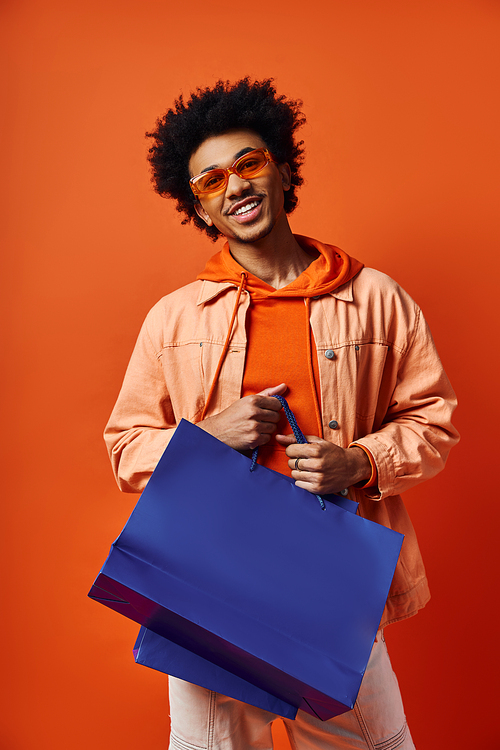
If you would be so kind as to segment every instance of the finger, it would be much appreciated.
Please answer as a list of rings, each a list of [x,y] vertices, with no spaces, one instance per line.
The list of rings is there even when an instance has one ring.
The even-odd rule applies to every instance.
[[[287,435],[277,434],[276,436],[276,440],[280,445],[287,446],[291,445],[296,443],[296,439],[294,435],[293,434]]]
[[[313,447],[306,444],[300,444],[295,442],[289,442],[286,448],[286,455],[290,458],[296,459],[297,457],[306,459],[307,458],[313,457],[317,450]]]
[[[267,388],[257,394],[258,395],[268,396],[281,395],[288,389],[285,383],[278,384],[278,386]]]
[[[261,432],[257,443],[259,446],[267,444],[271,440],[271,436],[272,435]]]
[[[292,476],[296,479],[300,479],[303,472],[306,473],[314,470],[309,464],[308,459],[301,457],[296,457],[298,458],[288,460],[288,465],[292,472]]]
[[[270,435],[274,433],[276,429],[276,424],[272,422],[268,421],[261,421],[256,424],[255,428],[258,432],[262,434],[266,434]]]
[[[268,409],[260,407],[253,412],[252,417],[255,421],[262,422],[272,422],[276,426],[280,419],[281,415],[279,410]]]
[[[259,396],[258,404],[258,408],[267,410],[273,412],[277,412],[281,411],[282,407],[280,401],[272,397]]]
[[[295,481],[295,486],[299,487],[308,491],[314,494],[322,494],[321,487],[317,484],[312,484],[311,482],[300,480]]]

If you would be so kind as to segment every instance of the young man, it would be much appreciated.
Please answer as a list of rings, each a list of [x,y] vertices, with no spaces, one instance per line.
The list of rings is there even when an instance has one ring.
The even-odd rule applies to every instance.
[[[293,477],[297,485],[317,495],[347,491],[358,502],[361,515],[405,534],[404,544],[373,650],[354,710],[323,723],[300,711],[294,721],[284,721],[294,748],[414,748],[383,638],[383,626],[413,615],[429,601],[428,585],[415,534],[399,493],[439,472],[458,437],[449,420],[456,401],[419,308],[395,282],[333,246],[292,234],[287,216],[297,204],[296,190],[301,184],[302,143],[295,136],[304,119],[297,103],[277,95],[271,81],[251,82],[247,78],[233,85],[220,82],[212,89],[198,90],[186,104],[181,98],[157,124],[149,154],[156,191],[177,200],[177,209],[214,239],[222,235],[226,242],[194,282],[165,297],[149,313],[141,331],[117,402],[105,434],[118,484],[123,491],[141,492],[182,418],[188,419],[239,452],[260,447],[260,463]],[[216,748],[222,750],[271,747],[272,714],[171,677],[171,748]],[[284,394],[309,442],[305,446],[295,443],[274,394]]]

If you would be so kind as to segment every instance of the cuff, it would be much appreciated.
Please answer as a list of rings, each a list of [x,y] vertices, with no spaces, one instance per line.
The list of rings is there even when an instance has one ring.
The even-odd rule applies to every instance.
[[[363,489],[373,487],[377,485],[378,475],[376,465],[373,457],[370,451],[363,445],[356,442],[348,444],[348,448],[352,447],[356,447],[360,448],[364,451],[368,458],[370,463],[371,469],[371,474],[369,479],[364,483],[360,483],[355,486],[359,489]]]

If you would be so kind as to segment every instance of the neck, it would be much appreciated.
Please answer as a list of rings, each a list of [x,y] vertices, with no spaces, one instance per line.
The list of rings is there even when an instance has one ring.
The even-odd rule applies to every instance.
[[[234,258],[243,268],[275,289],[283,288],[294,281],[311,263],[312,259],[299,245],[292,233],[285,214],[282,213],[283,220],[276,224],[271,232],[265,237],[253,243],[246,243],[236,238],[227,238],[231,253]]]

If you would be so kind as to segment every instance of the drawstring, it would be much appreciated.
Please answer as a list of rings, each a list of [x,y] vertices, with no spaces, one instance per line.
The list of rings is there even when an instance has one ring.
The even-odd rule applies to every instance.
[[[273,397],[279,400],[289,424],[292,429],[295,439],[298,444],[307,444],[307,440],[298,426],[296,419],[285,398],[279,395],[274,395]],[[253,450],[250,471],[254,471],[256,467],[258,455],[258,446]],[[326,505],[321,495],[315,494],[315,496],[318,500],[323,511],[326,510]]]
[[[306,313],[306,331],[307,353],[307,357],[308,367],[311,389],[313,395],[313,399],[318,430],[318,437],[323,438],[323,433],[322,420],[320,410],[316,386],[314,378],[314,374],[312,362],[311,330],[310,321],[310,297],[305,297]]]
[[[223,348],[202,413],[200,421],[204,419],[210,402],[214,392],[229,345],[241,295],[246,286],[247,274],[242,272],[235,303],[226,338]],[[307,354],[309,375],[312,390],[318,429],[318,436],[322,438],[322,425],[312,366],[312,358],[309,315],[310,313],[310,299],[305,297],[306,308],[307,340]],[[273,396],[279,400],[286,415],[295,437],[298,443],[303,444],[307,442],[296,422],[295,418],[286,401],[282,396],[277,395]],[[258,452],[258,447],[253,450],[250,471],[254,471],[256,467]],[[323,498],[319,495],[315,495],[319,502],[322,510],[327,510]]]
[[[226,353],[229,347],[232,331],[238,308],[241,295],[246,285],[247,274],[244,272],[241,273],[241,279],[232,315],[224,345],[215,373],[201,416],[200,421],[201,421],[205,418],[207,410],[215,389]]]

